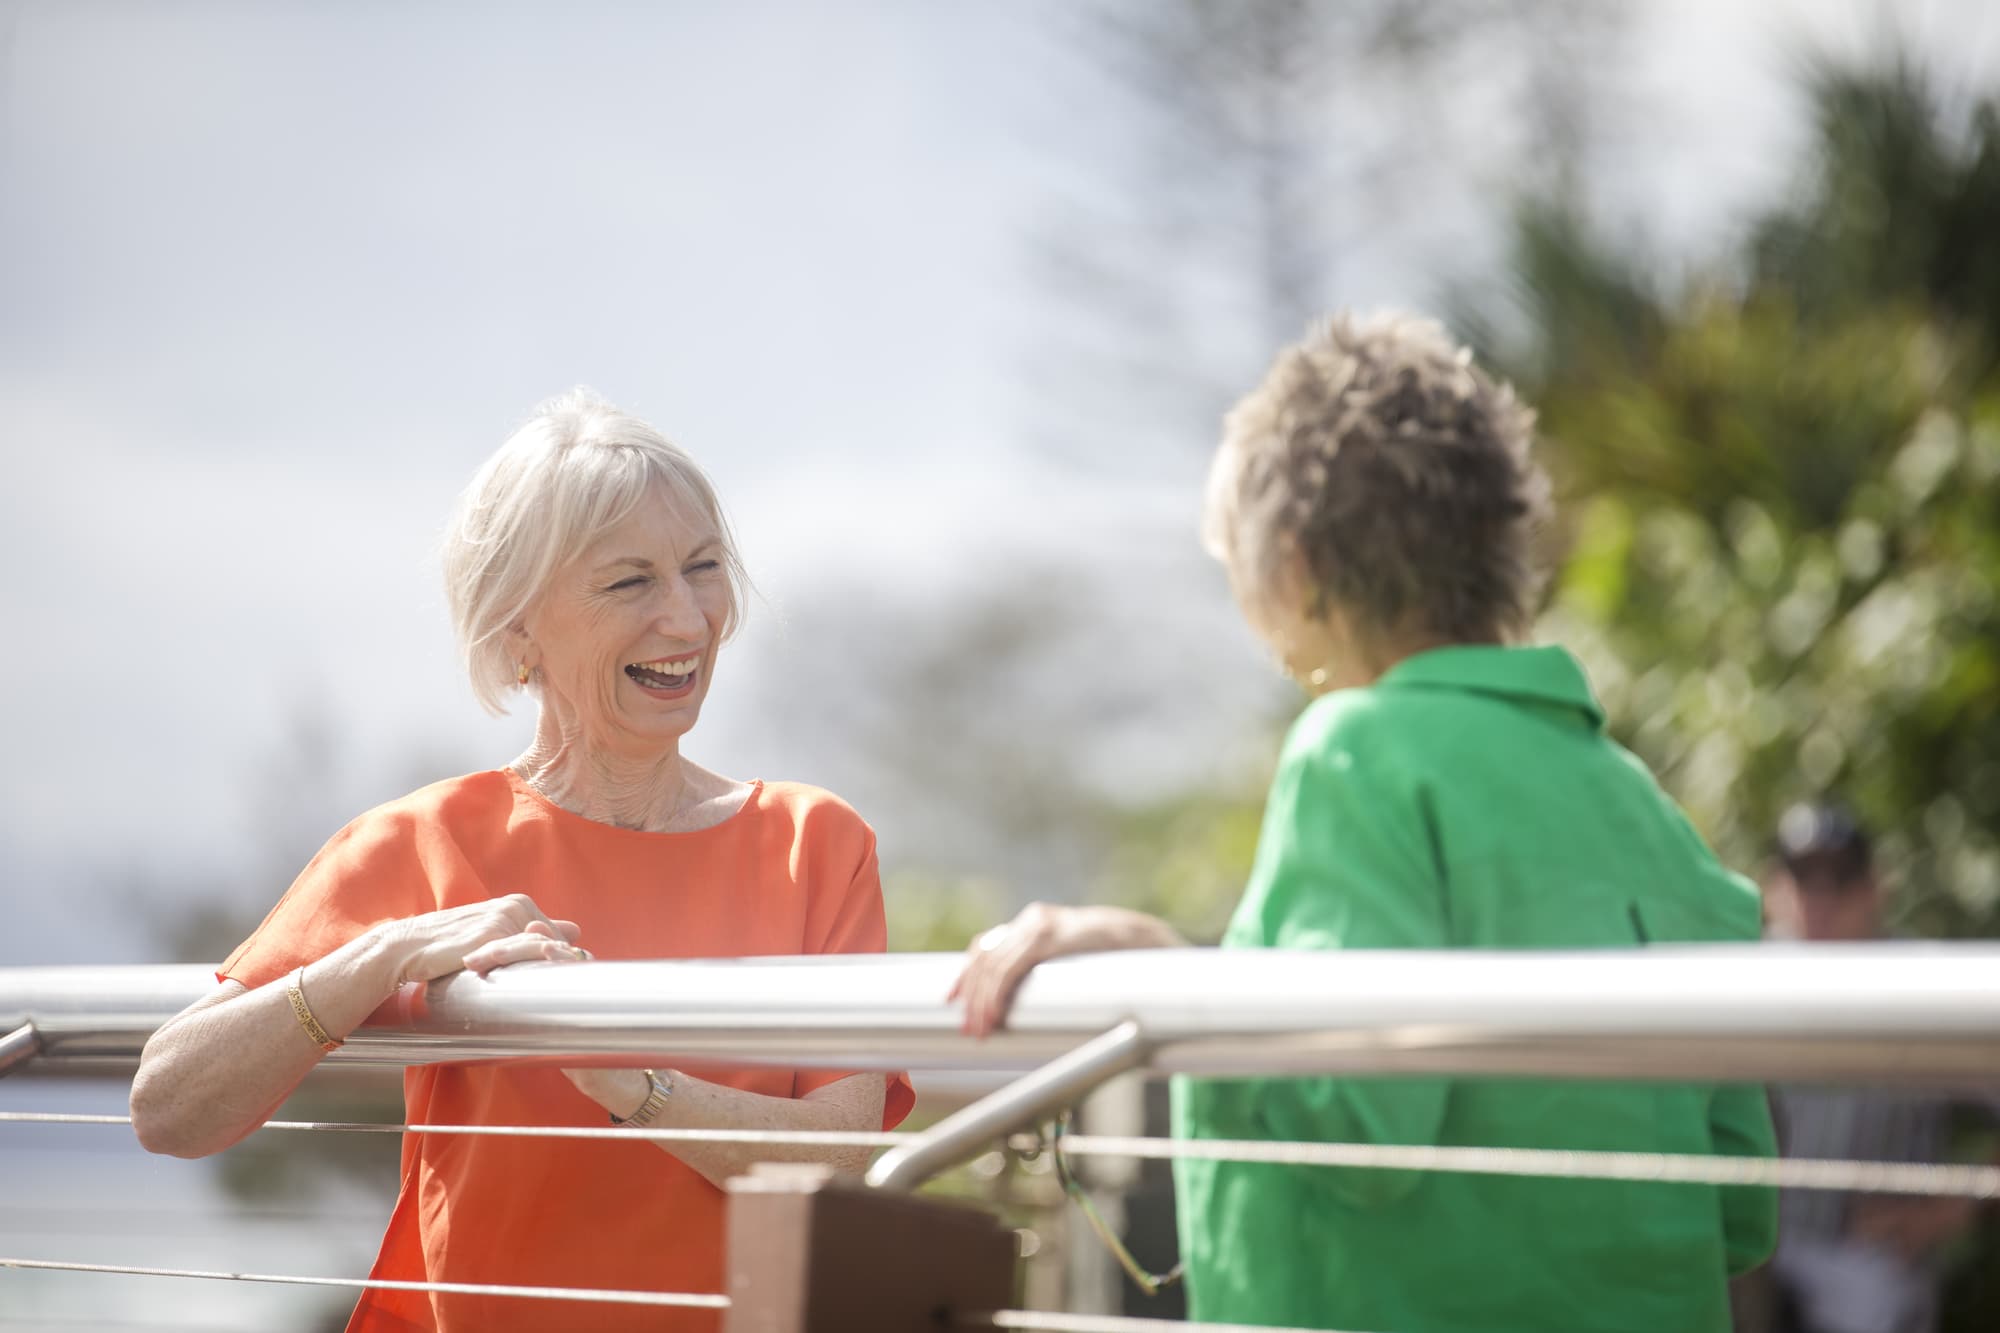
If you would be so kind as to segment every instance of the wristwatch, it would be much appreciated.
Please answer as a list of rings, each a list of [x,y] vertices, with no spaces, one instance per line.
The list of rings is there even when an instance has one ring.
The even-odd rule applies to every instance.
[[[651,1123],[664,1107],[667,1098],[672,1094],[674,1087],[670,1075],[651,1069],[642,1071],[647,1077],[649,1088],[648,1096],[630,1116],[622,1118],[613,1113],[608,1117],[613,1125],[631,1127],[642,1127]]]

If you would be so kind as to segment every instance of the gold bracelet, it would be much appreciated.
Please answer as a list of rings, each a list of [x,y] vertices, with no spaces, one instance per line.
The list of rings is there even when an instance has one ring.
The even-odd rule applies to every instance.
[[[303,965],[294,971],[287,994],[298,1021],[311,1040],[320,1047],[323,1053],[329,1053],[339,1048],[343,1042],[330,1036],[315,1016],[303,992]]]
[[[612,1124],[629,1127],[642,1127],[650,1124],[664,1107],[667,1098],[674,1090],[673,1082],[654,1069],[642,1070],[648,1081],[649,1089],[647,1098],[629,1117],[621,1118],[612,1113],[609,1118]]]

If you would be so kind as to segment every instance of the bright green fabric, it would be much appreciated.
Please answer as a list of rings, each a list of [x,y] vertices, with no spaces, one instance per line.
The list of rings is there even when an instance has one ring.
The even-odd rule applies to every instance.
[[[1272,786],[1254,872],[1222,944],[1225,948],[1631,948],[1648,941],[1754,941],[1760,930],[1755,888],[1722,867],[1641,763],[1603,735],[1603,718],[1576,663],[1563,649],[1462,646],[1426,652],[1401,663],[1371,687],[1331,693],[1308,706],[1290,733]],[[1175,1170],[1192,1318],[1397,1333],[1727,1330],[1726,1275],[1760,1264],[1776,1240],[1776,1194],[1759,1190],[1184,1161]],[[1181,1080],[1174,1087],[1175,1134],[1190,1137],[1773,1155],[1776,1144],[1760,1088],[1424,1078]]]

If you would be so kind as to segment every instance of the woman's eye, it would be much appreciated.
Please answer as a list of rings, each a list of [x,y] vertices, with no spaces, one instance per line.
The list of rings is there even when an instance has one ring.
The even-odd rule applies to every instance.
[[[711,559],[699,562],[689,567],[689,573],[708,573],[718,570],[721,566],[721,561]]]
[[[609,591],[624,591],[643,586],[650,581],[646,576],[632,576],[610,585]]]

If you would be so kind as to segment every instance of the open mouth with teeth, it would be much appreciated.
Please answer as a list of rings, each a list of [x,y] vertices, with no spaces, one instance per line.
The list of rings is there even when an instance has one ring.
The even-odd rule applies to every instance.
[[[626,675],[643,688],[661,691],[678,691],[690,684],[700,662],[699,654],[675,659],[656,659],[628,664],[623,669]]]

